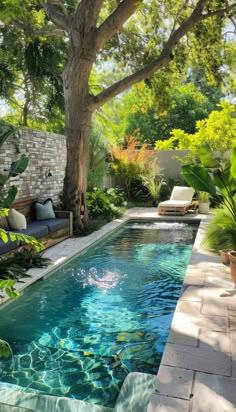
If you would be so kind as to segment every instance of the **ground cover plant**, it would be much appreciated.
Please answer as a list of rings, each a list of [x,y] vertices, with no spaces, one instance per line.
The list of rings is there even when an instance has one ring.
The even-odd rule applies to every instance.
[[[89,210],[90,216],[94,219],[99,218],[97,217],[102,217],[108,220],[108,221],[114,218],[120,217],[123,213],[127,204],[127,203],[123,194],[118,188],[100,189],[95,187],[91,192],[87,192],[87,206]]]

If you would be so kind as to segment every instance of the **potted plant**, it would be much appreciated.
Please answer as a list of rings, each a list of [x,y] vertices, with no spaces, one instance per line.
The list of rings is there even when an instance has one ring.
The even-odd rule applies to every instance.
[[[231,250],[233,249],[223,249],[219,250],[219,251],[221,258],[223,264],[228,264],[230,263],[229,252],[233,251]]]
[[[236,251],[231,250],[228,254],[230,260],[230,264],[231,276],[233,281],[235,285],[236,288]]]
[[[199,210],[199,213],[204,214],[208,214],[210,209],[210,200],[209,202],[210,197],[209,193],[203,191],[199,191],[201,192],[198,192]]]
[[[158,176],[154,176],[152,175],[150,176],[146,176],[142,177],[143,181],[143,183],[152,199],[152,206],[155,207],[157,206],[158,200],[160,195],[160,191],[162,186],[164,182],[164,179]]]

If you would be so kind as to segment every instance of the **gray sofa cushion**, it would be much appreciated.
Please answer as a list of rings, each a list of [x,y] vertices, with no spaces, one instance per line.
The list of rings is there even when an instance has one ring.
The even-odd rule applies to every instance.
[[[18,243],[16,242],[10,241],[6,243],[4,243],[1,239],[0,242],[0,255],[5,254],[3,253],[7,253],[17,248],[18,247]]]
[[[27,228],[23,230],[18,230],[17,233],[34,236],[37,239],[39,239],[43,237],[48,235],[49,231],[47,225],[43,222],[45,221],[32,221],[27,224]]]
[[[49,233],[52,233],[65,227],[69,227],[69,219],[65,218],[58,218],[54,219],[48,219],[41,221],[42,224],[47,226],[48,228]],[[33,221],[32,223],[34,223]]]

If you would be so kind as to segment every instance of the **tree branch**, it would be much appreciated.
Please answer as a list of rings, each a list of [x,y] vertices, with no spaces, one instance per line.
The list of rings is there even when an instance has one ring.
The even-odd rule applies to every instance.
[[[158,70],[166,66],[172,58],[172,52],[182,37],[193,28],[192,27],[201,21],[217,14],[222,15],[234,8],[236,4],[234,4],[224,9],[219,9],[218,11],[202,14],[204,8],[209,0],[199,0],[191,15],[171,34],[167,42],[163,45],[163,49],[158,58],[154,60],[135,73],[115,83],[96,96],[90,96],[90,107],[93,111],[97,109],[112,98],[131,87],[133,85],[154,74]]]
[[[63,12],[64,15],[68,15],[68,14],[67,10],[65,6],[61,1],[62,0],[49,0],[48,3],[50,3],[50,4],[59,6]]]
[[[72,16],[67,16],[69,15],[62,14],[59,12],[58,11],[53,4],[53,0],[48,0],[48,2],[47,3],[42,5],[49,19],[50,20],[57,26],[67,31],[69,31],[71,22],[72,20]]]
[[[43,29],[35,30],[16,20],[12,19],[11,22],[11,24],[15,27],[19,29],[21,29],[26,33],[33,36],[47,36],[45,37],[54,36],[66,36],[67,34],[68,33],[64,30],[53,27]]]
[[[223,16],[229,12],[234,8],[236,7],[236,3],[233,3],[233,4],[227,7],[220,9],[217,10],[212,12],[207,13],[202,15],[202,20],[206,19],[210,17],[218,15],[219,16]]]
[[[144,0],[123,0],[118,6],[114,12],[105,20],[97,30],[95,40],[95,48],[98,52],[104,45],[122,26],[137,9]]]

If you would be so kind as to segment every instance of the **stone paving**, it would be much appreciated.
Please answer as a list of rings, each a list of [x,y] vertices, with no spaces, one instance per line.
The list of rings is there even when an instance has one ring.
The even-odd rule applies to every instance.
[[[202,250],[200,245],[207,221],[202,220],[193,251],[187,270],[184,281],[182,294],[178,302],[172,324],[171,329],[157,377],[157,381],[147,412],[236,412],[236,290],[230,276],[230,268],[220,263],[220,258]]]
[[[148,408],[146,412],[236,412],[236,290],[231,280],[229,267],[220,263],[220,258],[206,251],[201,249],[201,242],[208,220],[207,216],[188,214],[184,219],[202,219],[184,281],[182,294],[177,305],[172,324],[171,329]],[[100,239],[107,233],[124,223],[129,218],[150,219],[157,218],[156,209],[135,208],[129,211],[124,219],[117,219],[85,238],[71,238],[45,252],[53,261],[49,269],[36,269],[30,271],[32,279],[25,278],[26,284],[20,284],[16,287],[21,290],[41,277],[46,275],[55,266],[65,261],[72,256]],[[164,220],[176,220],[176,217],[165,217]],[[132,410],[123,412],[137,412]],[[184,220],[180,216],[179,220]]]

